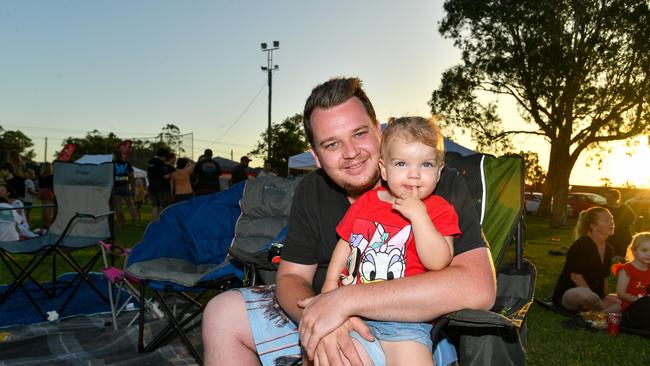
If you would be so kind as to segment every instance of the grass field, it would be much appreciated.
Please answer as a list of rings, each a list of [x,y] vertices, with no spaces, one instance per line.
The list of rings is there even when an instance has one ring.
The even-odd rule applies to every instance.
[[[650,365],[650,340],[640,337],[623,334],[613,336],[604,331],[594,331],[579,329],[565,329],[562,325],[564,317],[534,304],[529,311],[528,326],[528,355],[527,360],[529,365],[582,365],[587,366],[618,365]],[[549,250],[570,245],[573,241],[571,228],[549,230],[546,219],[538,217],[526,217],[524,257],[537,266],[536,297],[547,298],[551,295],[557,278],[564,262],[564,257],[548,255]],[[144,206],[142,226],[126,225],[116,229],[115,238],[116,243],[123,246],[131,246],[140,240],[150,216],[150,207]],[[7,283],[11,278],[3,266],[0,270],[0,283]],[[36,209],[32,214],[33,226],[38,227],[40,214]],[[44,279],[49,277],[49,272],[45,269],[37,273],[37,278]],[[92,250],[86,250],[79,254],[86,257],[91,255]],[[506,260],[515,254],[510,250]],[[63,265],[59,265],[59,271],[66,271]],[[613,278],[609,288],[614,289]]]

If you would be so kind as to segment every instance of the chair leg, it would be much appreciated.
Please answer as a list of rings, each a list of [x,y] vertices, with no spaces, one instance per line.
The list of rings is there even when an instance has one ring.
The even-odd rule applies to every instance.
[[[203,312],[201,311],[195,312],[179,323],[173,312],[167,305],[162,297],[155,289],[153,292],[154,296],[160,303],[163,310],[167,316],[169,321],[168,325],[151,343],[147,348],[151,346],[152,350],[172,335],[171,328],[173,328],[180,337],[190,353],[199,364],[203,363],[202,357],[199,354],[186,335],[184,327],[187,324]],[[186,313],[192,306],[190,302],[180,313],[181,315]]]

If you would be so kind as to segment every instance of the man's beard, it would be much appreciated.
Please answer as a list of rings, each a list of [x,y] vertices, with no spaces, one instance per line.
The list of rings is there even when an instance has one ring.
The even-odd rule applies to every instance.
[[[380,177],[379,169],[377,169],[374,175],[365,182],[358,184],[352,184],[347,182],[343,183],[342,187],[348,195],[355,198],[360,196],[367,191],[375,187]]]

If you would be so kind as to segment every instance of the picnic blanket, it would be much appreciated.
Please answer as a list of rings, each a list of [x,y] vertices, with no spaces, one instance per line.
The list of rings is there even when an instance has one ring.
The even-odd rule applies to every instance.
[[[153,365],[159,366],[170,365],[197,365],[178,338],[153,352],[141,354],[137,352],[138,326],[125,327],[135,314],[131,311],[120,315],[118,319],[119,328],[116,332],[111,325],[111,315],[107,314],[73,317],[57,322],[48,322],[0,329],[0,366],[13,365],[106,365],[136,366]],[[200,325],[201,318],[195,319],[192,330],[187,334],[191,341],[198,346],[198,351],[202,353]],[[147,321],[145,328],[145,337],[151,337],[152,331],[158,331],[166,324],[163,320]]]
[[[57,296],[51,298],[38,289],[32,281],[27,282],[23,289],[17,289],[8,300],[0,306],[0,333],[3,327],[36,323],[44,321],[43,317],[31,303],[29,299],[25,294],[25,290],[29,292],[32,297],[39,305],[45,313],[59,310],[73,290],[68,284],[77,273],[65,273],[56,280]],[[58,317],[63,318],[70,316],[83,315],[110,312],[110,304],[104,300],[85,282],[77,279],[75,283],[82,282],[73,297]],[[91,281],[101,290],[104,295],[108,296],[107,283],[101,273],[92,272],[88,274]],[[0,294],[7,290],[8,285],[0,285]],[[42,284],[46,289],[50,290],[52,286],[50,282]]]

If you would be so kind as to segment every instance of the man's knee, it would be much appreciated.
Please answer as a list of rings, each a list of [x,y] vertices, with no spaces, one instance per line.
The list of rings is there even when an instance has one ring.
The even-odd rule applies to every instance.
[[[203,328],[217,328],[222,327],[245,315],[246,310],[243,297],[239,291],[227,291],[216,296],[209,301],[204,310],[203,317]]]

